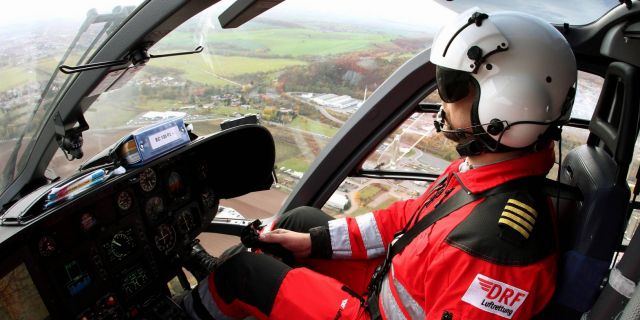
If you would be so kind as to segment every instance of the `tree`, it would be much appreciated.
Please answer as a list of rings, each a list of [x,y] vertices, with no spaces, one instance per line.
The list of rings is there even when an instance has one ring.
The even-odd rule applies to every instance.
[[[276,107],[270,106],[268,107],[263,108],[262,113],[262,119],[264,119],[266,121],[273,121],[276,116]]]

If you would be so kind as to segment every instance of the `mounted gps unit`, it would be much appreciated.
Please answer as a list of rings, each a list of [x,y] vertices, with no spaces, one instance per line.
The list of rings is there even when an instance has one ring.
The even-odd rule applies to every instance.
[[[162,155],[183,145],[187,144],[191,141],[186,127],[182,118],[171,118],[146,127],[141,128],[131,133],[131,134],[120,147],[119,154],[126,164],[130,166],[140,166]]]

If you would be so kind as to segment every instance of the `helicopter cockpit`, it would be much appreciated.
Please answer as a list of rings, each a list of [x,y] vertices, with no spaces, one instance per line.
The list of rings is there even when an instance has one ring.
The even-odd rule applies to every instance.
[[[43,32],[51,27],[42,21],[38,30],[17,38],[0,31],[0,55],[8,58],[0,69],[8,77],[0,85],[0,319],[188,319],[174,298],[193,287],[197,281],[182,267],[194,244],[199,242],[215,256],[239,241],[238,235],[257,218],[267,225],[273,217],[300,206],[313,206],[334,215],[356,216],[420,194],[457,155],[452,144],[438,137],[432,123],[440,105],[435,80],[435,67],[429,60],[431,37],[441,23],[474,4],[461,1],[426,4],[404,1],[393,11],[388,4],[346,4],[335,13],[311,1],[152,1],[81,13],[83,20],[54,32]],[[577,59],[579,74],[575,110],[557,145],[558,164],[548,177],[559,181],[558,196],[562,258],[556,296],[539,319],[580,319],[633,318],[631,309],[640,305],[639,237],[634,233],[640,219],[637,201],[639,98],[636,88],[640,83],[640,4],[636,1],[589,4],[582,13],[565,6],[553,13],[551,0],[532,6],[521,4],[516,8],[548,19],[569,41]],[[406,12],[429,12],[432,22]],[[505,9],[488,0],[486,11]]]

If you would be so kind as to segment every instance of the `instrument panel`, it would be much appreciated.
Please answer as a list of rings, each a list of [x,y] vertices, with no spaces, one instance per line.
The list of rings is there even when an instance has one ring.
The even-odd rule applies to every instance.
[[[143,169],[137,174],[113,186],[94,198],[86,199],[83,205],[73,206],[61,218],[48,221],[41,229],[41,235],[31,243],[31,248],[40,263],[47,265],[46,275],[55,285],[56,294],[65,310],[70,310],[79,319],[95,319],[102,314],[117,318],[131,317],[143,309],[149,297],[156,298],[164,296],[164,284],[177,274],[183,258],[189,253],[193,241],[207,223],[213,219],[218,207],[218,198],[212,187],[201,160],[192,155],[179,157]]]
[[[126,173],[115,177],[75,198],[50,208],[44,208],[46,193],[53,185],[43,187],[23,197],[4,212],[0,224],[0,286],[8,285],[16,289],[7,294],[0,291],[0,312],[4,301],[11,301],[17,319],[28,314],[30,318],[55,319],[184,319],[186,314],[171,300],[172,296],[189,287],[190,283],[182,271],[182,263],[190,251],[194,240],[209,224],[217,212],[219,200],[231,198],[255,191],[268,189],[274,181],[272,172],[275,161],[275,148],[270,133],[262,127],[255,125],[245,125],[200,138],[141,167],[129,168]],[[27,223],[19,223],[21,214],[30,219]],[[5,223],[7,215],[13,218],[11,224]]]

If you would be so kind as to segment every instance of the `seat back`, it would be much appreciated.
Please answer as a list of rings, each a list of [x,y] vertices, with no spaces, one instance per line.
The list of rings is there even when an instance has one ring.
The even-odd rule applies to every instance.
[[[552,315],[544,318],[555,319],[579,319],[581,314],[589,310],[598,296],[604,279],[607,275],[615,251],[619,249],[622,234],[627,217],[630,192],[626,179],[638,130],[638,122],[639,94],[631,85],[637,85],[638,73],[636,67],[620,62],[614,62],[608,67],[603,88],[589,127],[590,134],[586,145],[582,145],[569,152],[562,164],[560,182],[578,187],[583,195],[583,201],[574,202],[561,201],[559,216],[560,262],[556,293],[551,305]]]

